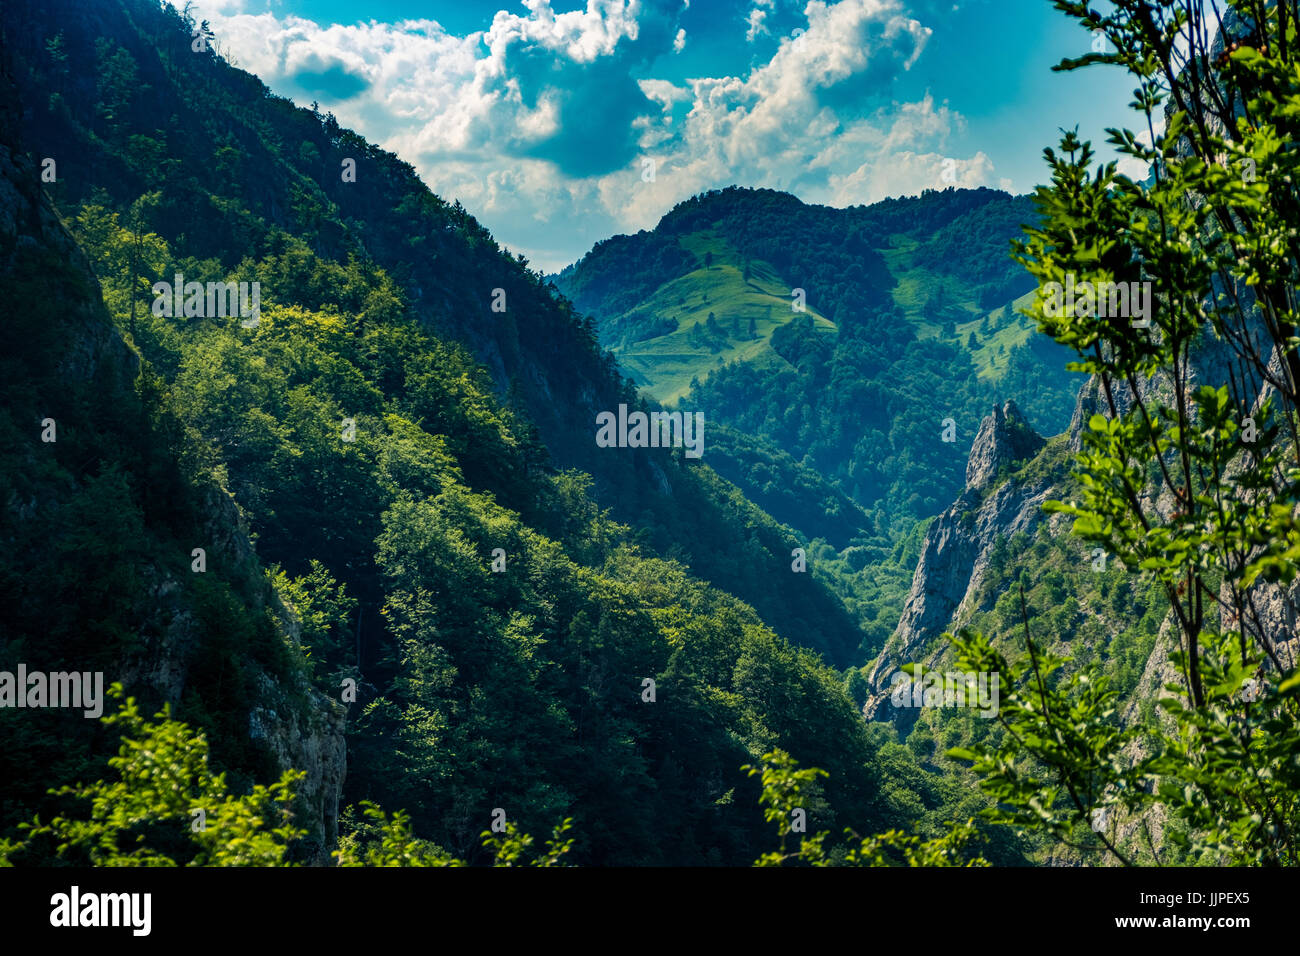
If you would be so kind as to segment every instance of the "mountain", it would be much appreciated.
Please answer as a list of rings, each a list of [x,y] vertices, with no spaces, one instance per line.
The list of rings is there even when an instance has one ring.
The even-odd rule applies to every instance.
[[[479,863],[478,837],[498,807],[532,833],[573,817],[578,863],[750,863],[766,837],[757,784],[740,769],[776,746],[829,773],[816,824],[865,830],[943,816],[947,802],[903,750],[869,732],[832,664],[859,660],[860,626],[824,575],[793,572],[790,551],[807,541],[683,449],[600,448],[594,440],[596,413],[640,402],[569,304],[461,209],[430,194],[409,166],[316,112],[295,107],[200,45],[199,24],[150,0],[15,2],[0,17],[10,165],[3,200],[6,357],[5,579],[23,602],[3,631],[4,662],[101,669],[149,706],[169,703],[212,741],[214,763],[239,785],[268,782],[286,765],[309,771],[306,814],[316,838],[298,853],[319,863],[336,830],[365,839],[361,800],[407,811],[418,835]],[[0,727],[5,765],[0,840],[29,818],[68,810],[48,789],[99,774],[109,738],[93,720],[5,711]],[[176,274],[182,283],[257,283],[259,311],[234,315],[185,290],[186,309],[161,308]],[[785,475],[822,496],[850,528],[872,529],[863,513],[787,458],[767,497],[783,502]],[[44,418],[57,421],[58,443],[41,442]],[[355,183],[339,175],[346,159],[356,160]],[[49,863],[54,847],[24,850]]]
[[[1160,582],[1077,537],[1068,515],[1044,510],[1046,502],[1079,500],[1082,490],[1073,470],[1092,416],[1111,418],[1098,378],[1075,375],[1079,390],[1069,430],[1046,441],[1033,430],[1012,401],[995,407],[983,421],[968,459],[965,491],[927,527],[900,621],[878,656],[865,669],[864,716],[894,726],[916,758],[931,771],[964,775],[964,764],[945,755],[947,750],[995,740],[994,725],[958,708],[896,706],[890,690],[901,666],[912,662],[933,673],[951,670],[955,650],[946,636],[968,630],[985,634],[1010,654],[1023,651],[1028,633],[1039,653],[1066,657],[1066,676],[1094,665],[1115,691],[1116,724],[1139,731],[1139,740],[1124,755],[1132,761],[1151,754],[1159,735],[1177,732],[1159,704],[1186,677],[1169,656],[1179,648],[1168,594]],[[1290,662],[1299,649],[1292,624],[1300,595],[1300,584],[1259,581],[1250,596],[1262,632],[1275,636],[1279,659]],[[1191,381],[1206,384],[1237,374],[1240,387],[1255,395],[1254,409],[1271,388],[1239,364],[1229,344],[1206,335],[1190,353]],[[1187,848],[1166,832],[1166,820],[1158,813],[1145,816],[1121,815],[1114,828],[1119,847],[1135,857],[1158,852],[1167,862]],[[1076,848],[1063,848],[1040,832],[1024,844],[1031,860],[1075,866],[1090,859]],[[1117,409],[1123,413],[1135,407],[1135,395],[1153,404],[1167,385],[1154,376],[1133,390],[1127,383],[1113,386]],[[1175,514],[1178,504],[1167,494],[1144,501],[1155,515]]]
[[[1034,216],[1031,200],[988,189],[928,191],[917,197],[839,209],[803,203],[785,192],[732,187],[696,196],[672,209],[653,230],[605,240],[555,278],[556,285],[592,320],[601,338],[649,399],[701,413],[724,426],[714,466],[779,521],[802,534],[817,556],[816,572],[857,617],[863,653],[874,658],[897,625],[914,568],[899,560],[914,553],[925,523],[961,491],[967,456],[986,408],[1009,399],[1046,435],[1065,429],[1074,397],[1072,384],[1060,373],[1068,355],[1017,311],[1029,301],[1033,281],[1006,253]],[[793,462],[852,509],[789,472],[780,462]],[[799,493],[772,494],[774,476]]]
[[[206,728],[214,756],[236,787],[291,767],[308,772],[302,791],[307,836],[296,857],[322,864],[336,840],[345,763],[344,706],[312,686],[303,667],[299,621],[259,569],[242,512],[219,481],[193,471],[183,427],[166,398],[164,386],[119,335],[100,298],[98,279],[39,188],[41,169],[15,146],[16,113],[12,87],[2,84],[4,107],[0,120],[0,296],[5,301],[0,424],[5,452],[0,473],[0,537],[6,542],[0,572],[10,604],[0,627],[0,672],[100,672],[105,685],[116,681]],[[4,780],[2,826],[44,810],[68,808],[66,799],[51,801],[44,791],[87,774],[116,749],[79,710],[18,710],[0,709],[0,780]],[[100,697],[103,713],[112,713],[114,702]],[[201,549],[203,573],[194,571]]]
[[[58,179],[51,187],[58,204],[117,210],[132,236],[158,235],[196,282],[254,277],[251,263],[269,258],[288,267],[310,250],[330,262],[362,262],[383,270],[389,284],[379,295],[338,297],[319,276],[303,280],[282,270],[262,279],[264,303],[295,302],[314,308],[330,305],[364,312],[367,323],[381,324],[400,306],[438,336],[464,344],[488,373],[494,391],[523,411],[549,463],[591,474],[594,494],[616,517],[643,530],[650,546],[686,561],[704,578],[742,597],[779,631],[805,634],[833,661],[844,665],[861,640],[853,621],[823,585],[789,575],[789,533],[680,454],[599,448],[594,440],[596,415],[637,401],[611,358],[594,342],[589,325],[521,258],[506,253],[462,207],[431,194],[408,164],[339,126],[332,116],[297,107],[206,50],[199,53],[180,14],[145,3],[113,3],[91,12],[78,4],[8,4],[6,43],[14,58],[26,139],[32,152],[56,160]],[[120,260],[100,264],[125,308],[144,309],[152,301],[151,282],[164,276],[159,263],[125,251]],[[489,457],[479,477],[496,490],[519,480]],[[355,162],[355,180],[342,174],[348,160]],[[356,553],[341,560],[357,567],[365,558]],[[373,588],[357,596],[373,609]],[[284,563],[288,556],[272,550],[267,556]],[[98,18],[122,27],[105,31]],[[253,515],[253,533],[266,533]],[[128,293],[130,269],[139,273]]]
[[[906,722],[915,719],[915,709],[891,710],[886,690],[889,676],[905,661],[921,660],[933,666],[925,654],[943,652],[938,639],[944,632],[965,624],[977,608],[985,610],[1005,592],[985,579],[1005,573],[1010,564],[1007,542],[1032,540],[1040,524],[1046,520],[1041,506],[1068,476],[1068,452],[1077,436],[1061,435],[1046,443],[1028,424],[1013,401],[1008,401],[984,419],[972,447],[966,470],[966,486],[961,496],[929,525],[897,630],[870,670],[869,680],[876,693],[866,706],[868,716],[879,719],[889,716]]]
[[[708,418],[764,441],[810,467],[868,511],[878,506],[877,525],[907,533],[913,520],[934,514],[960,486],[960,471],[982,409],[1000,397],[1014,399],[1038,427],[1052,434],[1065,428],[1073,395],[1058,372],[1065,354],[1015,311],[1034,283],[1007,255],[1010,242],[1034,216],[1028,199],[986,189],[929,191],[918,197],[840,209],[811,205],[776,190],[731,187],[696,196],[667,213],[653,230],[605,240],[555,278],[556,285],[593,321],[600,337],[647,396],[666,404],[702,410]],[[947,417],[954,421],[956,440],[937,444]]]
[[[598,245],[586,259],[557,277],[557,284],[580,307],[598,315],[597,328],[602,341],[613,348],[621,366],[648,395],[661,402],[673,403],[689,393],[692,382],[704,378],[716,367],[732,361],[763,363],[782,360],[772,346],[773,332],[793,319],[793,290],[770,263],[743,255],[716,228],[671,238],[645,232],[635,237],[619,236]],[[836,326],[814,307],[805,310],[819,333],[834,333]],[[634,264],[647,271],[628,283],[623,279],[627,266]]]

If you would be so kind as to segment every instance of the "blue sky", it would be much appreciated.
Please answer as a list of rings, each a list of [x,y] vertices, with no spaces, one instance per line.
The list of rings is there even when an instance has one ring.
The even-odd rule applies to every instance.
[[[607,235],[651,227],[677,202],[703,190],[733,183],[790,190],[805,201],[847,206],[954,184],[1027,192],[1045,176],[1041,150],[1074,124],[1100,146],[1105,126],[1137,122],[1127,106],[1134,83],[1115,67],[1053,74],[1051,64],[1089,51],[1093,39],[1043,0],[570,0],[511,2],[472,0],[196,0],[196,15],[209,19],[225,53],[238,65],[259,75],[275,92],[334,113],[340,121],[412,163],[436,193],[462,202],[507,246],[547,271],[560,269]]]

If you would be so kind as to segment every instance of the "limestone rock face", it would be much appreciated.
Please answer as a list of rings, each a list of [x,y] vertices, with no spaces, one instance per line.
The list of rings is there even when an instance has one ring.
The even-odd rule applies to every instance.
[[[966,484],[968,489],[980,490],[997,477],[999,471],[1004,465],[1009,466],[1016,461],[1032,457],[1045,443],[1043,438],[1033,431],[1013,401],[1008,400],[1002,407],[994,406],[992,414],[984,419],[974,441],[966,469]]]
[[[926,643],[944,631],[980,588],[992,548],[999,537],[1008,538],[1022,531],[1028,532],[1045,518],[1041,505],[1048,499],[1052,484],[1047,476],[1032,482],[997,481],[999,474],[1036,455],[1046,442],[1035,432],[1010,400],[985,417],[973,444],[967,468],[967,489],[929,527],[898,628],[886,648],[875,662],[868,679],[873,691],[863,710],[869,719],[895,719],[909,724],[916,713],[893,713],[889,703],[889,680],[900,664],[917,659]]]
[[[331,850],[337,845],[339,808],[346,768],[345,709],[342,703],[326,697],[303,680],[296,687],[286,688],[266,674],[257,674],[257,702],[249,714],[249,736],[266,744],[282,768],[293,768],[306,773],[299,789],[310,808],[308,833],[305,839],[307,860],[312,865],[331,865]],[[308,710],[293,705],[290,693],[308,696],[312,705]]]

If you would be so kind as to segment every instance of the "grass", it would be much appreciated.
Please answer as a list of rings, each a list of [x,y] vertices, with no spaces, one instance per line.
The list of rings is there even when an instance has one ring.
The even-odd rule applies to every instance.
[[[714,370],[729,362],[785,362],[771,347],[772,331],[796,317],[791,308],[791,287],[763,260],[749,260],[749,280],[744,279],[744,258],[722,237],[710,230],[682,237],[680,241],[702,264],[710,253],[712,263],[665,284],[618,318],[636,314],[678,321],[674,332],[615,348],[615,356],[644,392],[665,405],[672,405],[688,393],[692,379],[704,380]],[[919,241],[897,234],[881,252],[895,280],[892,297],[921,339],[940,339],[946,323],[952,321],[958,346],[970,352],[980,380],[996,383],[1005,376],[1011,357],[1037,333],[1033,323],[1016,311],[1030,303],[1033,292],[1016,299],[1010,317],[1004,314],[1002,305],[990,311],[981,308],[965,285],[914,261]],[[807,311],[819,331],[834,335],[837,326],[809,305]],[[710,311],[723,335],[702,338]],[[973,332],[978,345],[972,350],[967,343]],[[751,338],[747,328],[753,318],[756,334]],[[979,331],[986,318],[991,331]],[[738,332],[733,331],[732,317],[738,321]]]
[[[1029,292],[1014,301],[1011,317],[1004,316],[1001,307],[980,315],[970,322],[957,324],[956,331],[963,344],[971,332],[975,332],[979,347],[971,353],[980,379],[988,381],[999,381],[1004,376],[1010,360],[1015,351],[1025,346],[1031,338],[1038,334],[1033,321],[1018,313],[1020,309],[1028,307],[1036,293]],[[991,330],[989,335],[982,335],[978,329],[985,317],[989,319]]]
[[[892,294],[895,302],[915,327],[919,338],[942,338],[945,319],[953,320],[955,337],[959,346],[970,353],[980,379],[996,383],[1003,378],[1013,354],[1037,334],[1033,322],[1017,312],[1032,301],[1033,291],[1016,299],[1010,316],[1003,315],[1003,305],[989,311],[982,308],[969,294],[969,290],[956,281],[915,263],[914,254],[920,243],[908,236],[892,236],[890,247],[880,251],[896,281]],[[971,333],[975,334],[978,346],[972,350],[967,344]],[[988,334],[979,329],[987,317],[990,327]]]
[[[673,318],[679,323],[676,331],[614,350],[619,362],[645,392],[663,404],[672,404],[688,393],[692,377],[703,381],[713,370],[729,362],[785,362],[771,347],[771,332],[798,316],[792,309],[792,290],[765,261],[749,260],[749,281],[744,278],[744,260],[725,240],[710,231],[682,238],[682,244],[703,263],[707,252],[712,254],[712,263],[659,287],[654,294],[628,311]],[[692,342],[692,329],[698,326],[704,333],[710,311],[725,335],[709,346]],[[836,325],[809,305],[805,309],[819,331],[833,335]],[[751,318],[756,328],[753,339],[747,333]],[[738,326],[739,334],[733,333],[733,316]]]

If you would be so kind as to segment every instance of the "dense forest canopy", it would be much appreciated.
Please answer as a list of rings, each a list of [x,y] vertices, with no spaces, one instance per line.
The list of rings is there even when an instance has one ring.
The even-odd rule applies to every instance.
[[[758,865],[1295,864],[1300,792],[1296,610],[1300,452],[1295,164],[1297,4],[1232,2],[1223,22],[1184,0],[1120,0],[1104,15],[1071,0],[1056,7],[1107,46],[1059,68],[1121,68],[1133,75],[1141,134],[1115,129],[1111,144],[1150,173],[1134,180],[1069,131],[1045,155],[1048,181],[1030,197],[955,188],[839,210],[770,189],[715,189],[678,204],[650,231],[607,239],[555,278],[505,250],[465,209],[432,194],[409,166],[318,110],[298,108],[219,56],[206,23],[154,0],[8,0],[0,20],[0,289],[8,345],[0,354],[0,578],[11,601],[0,636],[0,865]],[[706,416],[710,454],[698,462],[681,448],[605,447],[592,436],[598,413],[667,407]],[[9,705],[4,677],[15,671],[106,675],[98,712]],[[1051,289],[1084,281],[1146,285],[1151,321],[1055,302]],[[898,687],[945,671],[959,675],[938,698]],[[213,310],[218,284],[258,303]]]
[[[14,320],[121,364],[113,385],[70,385],[68,366],[48,362],[44,337],[12,327],[4,498],[36,504],[4,513],[12,541],[3,573],[25,609],[4,624],[5,660],[53,669],[75,659],[101,666],[136,695],[205,730],[213,764],[235,782],[273,783],[288,740],[326,748],[343,725],[348,753],[341,807],[365,800],[405,813],[419,836],[473,861],[490,858],[477,840],[496,807],[530,833],[574,819],[572,860],[591,863],[748,863],[766,842],[757,786],[740,768],[778,746],[833,773],[819,820],[875,827],[918,820],[943,802],[884,784],[882,740],[869,733],[828,659],[847,664],[861,634],[824,581],[789,570],[794,537],[712,472],[667,449],[637,458],[595,453],[589,426],[593,409],[631,397],[586,325],[537,273],[503,252],[463,210],[430,195],[406,165],[316,112],[296,108],[188,41],[193,27],[173,8],[122,0],[91,14],[77,4],[6,4],[5,38],[14,95],[4,134],[21,222],[39,213],[39,157],[54,155],[60,172],[45,191],[79,250],[49,214],[36,244],[8,235],[5,301],[26,303]],[[7,789],[3,828],[76,806],[47,788],[91,777],[114,738],[52,715],[34,724],[0,713]],[[258,282],[259,317],[157,314],[153,286],[180,273],[186,282]],[[317,806],[315,843],[293,842],[292,854],[319,859],[338,825],[365,833],[362,815]],[[12,853],[16,862],[51,860],[57,840],[37,834]],[[59,441],[46,446],[30,423],[53,415]],[[43,610],[51,588],[63,598],[53,626]],[[341,157],[357,159],[356,183],[339,177]],[[493,289],[505,290],[506,312],[491,311]],[[51,475],[33,483],[34,460]]]

